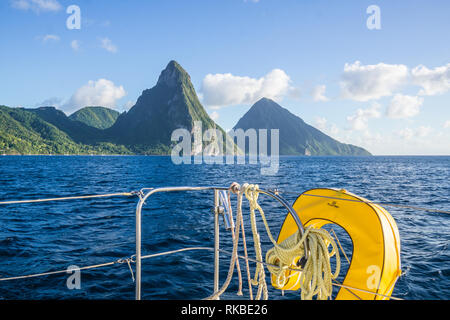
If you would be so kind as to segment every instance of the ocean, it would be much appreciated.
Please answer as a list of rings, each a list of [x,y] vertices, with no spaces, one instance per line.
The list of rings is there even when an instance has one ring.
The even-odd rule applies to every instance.
[[[145,187],[182,186],[229,186],[233,181],[259,184],[261,188],[277,188],[290,192],[283,195],[291,204],[301,192],[314,188],[342,188],[369,200],[446,210],[450,210],[450,156],[298,157],[281,157],[278,173],[271,176],[261,175],[260,165],[173,164],[170,157],[152,156],[0,156],[0,201],[45,198],[135,191]],[[96,199],[0,206],[0,278],[67,269],[71,264],[80,267],[108,262],[135,254],[135,210],[138,197],[114,197]],[[397,222],[401,238],[401,258],[403,274],[395,286],[393,296],[404,299],[450,299],[450,217],[446,214],[391,207],[386,207]],[[144,255],[191,246],[213,246],[213,192],[178,192],[155,195],[147,201],[142,217],[142,251]],[[134,284],[127,263],[81,271],[80,289],[69,289],[66,282],[70,275],[66,273],[41,277],[0,282],[0,299],[134,299]],[[196,251],[144,260],[142,266],[142,299],[201,299],[211,294],[213,289],[213,253],[208,251]],[[260,202],[268,217],[273,233],[277,234],[286,213],[275,201],[261,195]],[[269,288],[269,299],[299,299],[299,292],[286,292],[284,297],[278,289]],[[221,281],[225,280],[228,269],[229,256],[221,255]],[[231,248],[230,235],[221,225],[222,248]],[[224,298],[236,299],[237,281],[236,275]],[[265,251],[271,246],[260,223],[259,227]],[[352,251],[342,232],[338,232],[345,251]],[[244,271],[244,290],[247,285]]]

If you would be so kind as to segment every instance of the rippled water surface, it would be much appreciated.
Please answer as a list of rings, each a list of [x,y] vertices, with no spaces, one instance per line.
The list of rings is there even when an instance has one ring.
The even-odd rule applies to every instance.
[[[343,188],[371,200],[450,210],[450,157],[281,157],[278,175],[262,177],[259,165],[174,165],[169,157],[25,156],[2,156],[0,160],[0,201],[132,191],[145,187],[218,185],[227,187],[232,181],[257,183],[264,188],[274,187],[300,193],[309,189],[322,187]],[[113,261],[135,254],[135,208],[138,198],[114,198],[0,206],[0,278],[64,269],[71,265],[83,266]],[[405,273],[397,283],[393,295],[405,299],[450,299],[450,216],[443,214],[386,207],[396,220],[400,232],[402,268]],[[213,246],[213,196],[211,192],[157,194],[148,201],[143,212],[143,255],[190,246]],[[122,264],[81,272],[81,290],[69,290],[65,284],[70,274],[54,275],[38,278],[0,282],[0,299],[134,299],[134,285],[127,264]],[[143,260],[142,295],[144,299],[199,299],[210,295],[213,287],[213,256],[211,251],[185,253],[162,258]],[[276,203],[261,196],[261,203],[267,214],[274,233],[278,231],[286,213]],[[279,299],[298,298],[298,293],[292,293],[282,297],[279,291],[270,289],[270,298]],[[228,257],[221,258],[221,280],[226,278]],[[236,298],[236,282],[233,282],[226,298]],[[222,227],[223,247],[230,245],[229,236]],[[294,192],[283,196],[291,202],[297,198]],[[350,250],[347,242],[343,238],[344,250]],[[263,243],[266,249],[270,246],[265,236]]]

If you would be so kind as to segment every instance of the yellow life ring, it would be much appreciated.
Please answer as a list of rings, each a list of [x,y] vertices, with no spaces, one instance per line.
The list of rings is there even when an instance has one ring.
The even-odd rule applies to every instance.
[[[329,189],[313,189],[303,193],[298,197],[293,206],[305,227],[312,226],[316,228],[320,228],[327,224],[335,224],[343,228],[350,236],[353,246],[353,250],[351,262],[341,288],[336,296],[337,300],[361,299],[366,300],[379,300],[388,299],[391,295],[395,284],[401,273],[400,250],[400,238],[397,226],[394,219],[385,209],[362,198],[343,190]],[[288,213],[280,231],[277,242],[280,243],[298,230],[294,219]],[[278,289],[289,290],[297,290],[301,287],[299,283],[300,275],[298,271],[288,271],[288,279],[283,287],[277,287],[275,279],[272,275],[272,285]],[[345,287],[357,288],[362,290],[353,290]]]

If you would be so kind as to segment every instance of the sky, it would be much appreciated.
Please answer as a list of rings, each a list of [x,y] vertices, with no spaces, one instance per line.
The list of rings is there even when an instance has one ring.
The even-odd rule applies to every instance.
[[[352,1],[254,0],[164,0],[119,1],[97,0],[1,0],[0,5],[0,104],[12,107],[35,107],[53,105],[69,114],[84,106],[100,105],[124,111],[132,107],[144,89],[154,87],[160,73],[170,60],[177,60],[189,74],[202,104],[213,119],[226,130],[231,129],[252,105],[262,97],[271,98],[296,115],[339,141],[364,147],[375,155],[450,155],[450,18],[450,2],[443,0]]]

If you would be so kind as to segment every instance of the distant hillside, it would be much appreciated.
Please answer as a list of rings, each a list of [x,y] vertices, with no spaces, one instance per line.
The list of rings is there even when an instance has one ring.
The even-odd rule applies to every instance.
[[[101,143],[89,145],[75,142],[69,135],[43,119],[35,112],[20,108],[9,108],[5,106],[0,106],[0,154],[4,153],[9,154],[111,154],[123,154],[130,153],[126,148],[108,143]]]
[[[353,145],[341,143],[325,134],[313,127],[307,124],[300,118],[290,112],[272,100],[264,98],[254,104],[246,114],[239,120],[234,129],[240,128],[246,130],[251,128],[258,129],[279,129],[280,155],[370,155],[369,151]]]
[[[34,109],[24,109],[27,111],[31,112],[35,114],[45,121],[53,125],[66,134],[74,141],[80,143],[92,143],[101,140],[102,134],[102,130],[89,126],[82,122],[71,120],[63,111],[59,110],[54,107],[42,107]]]
[[[187,72],[176,61],[171,61],[161,73],[157,83],[153,88],[144,90],[134,106],[129,111],[122,114],[103,107],[86,107],[67,117],[64,112],[53,107],[42,107],[34,109],[23,109],[2,107],[0,117],[0,153],[15,154],[54,154],[104,153],[123,154],[169,154],[174,143],[171,139],[172,131],[183,127],[192,133],[194,122],[201,121],[203,131],[214,127],[221,131],[224,139],[230,139],[227,135],[208,115],[199,100]],[[199,146],[194,146],[193,152],[200,152]]]
[[[81,122],[91,127],[99,129],[106,129],[112,126],[116,121],[120,114],[119,112],[105,107],[96,106],[94,107],[85,107],[77,111],[69,116],[69,119]]]
[[[0,154],[151,154],[158,155],[169,154],[175,142],[170,141],[174,130],[184,128],[193,134],[194,122],[201,122],[203,131],[215,128],[221,131],[224,142],[232,142],[227,134],[209,116],[200,102],[187,72],[176,61],[171,61],[161,73],[155,86],[145,90],[131,109],[119,115],[116,111],[101,107],[86,107],[67,117],[65,113],[53,107],[42,107],[34,109],[12,108],[0,105]],[[287,155],[370,155],[370,153],[362,148],[338,142],[305,122],[271,100],[263,98],[259,101],[240,119],[235,128],[250,129],[280,129],[280,154]],[[197,154],[208,142],[193,146],[192,153]]]

